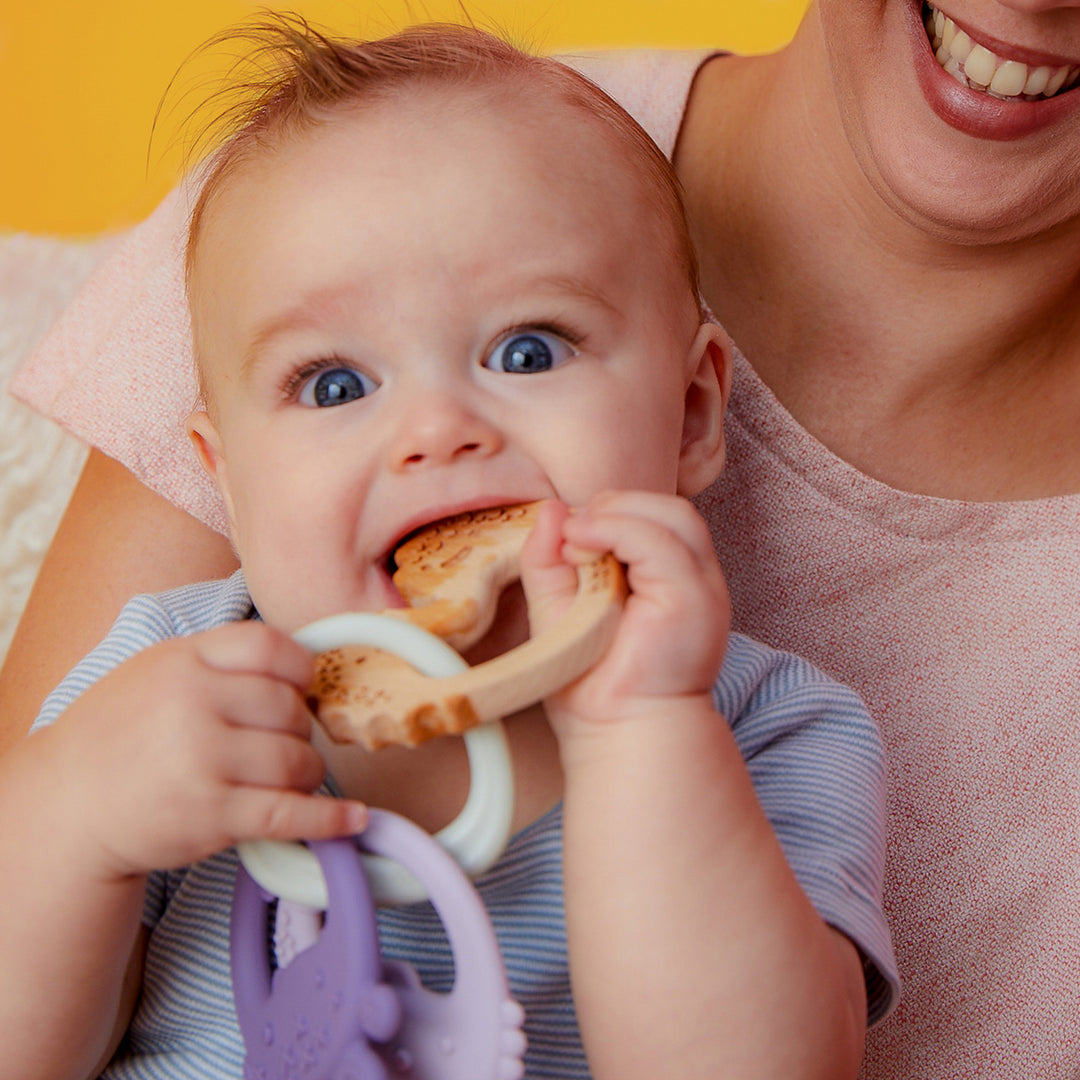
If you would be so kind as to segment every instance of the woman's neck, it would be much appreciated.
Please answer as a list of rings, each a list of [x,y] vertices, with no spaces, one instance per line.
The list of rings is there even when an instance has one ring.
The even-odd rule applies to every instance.
[[[791,49],[766,57],[720,59],[705,66],[695,86],[675,159],[687,191],[706,298],[765,382],[800,423],[833,451],[863,471],[899,488],[950,498],[986,500],[1031,498],[1080,492],[1080,230],[1075,221],[1055,234],[994,246],[948,242],[898,215],[873,191],[848,147],[823,80],[806,71],[806,57]]]

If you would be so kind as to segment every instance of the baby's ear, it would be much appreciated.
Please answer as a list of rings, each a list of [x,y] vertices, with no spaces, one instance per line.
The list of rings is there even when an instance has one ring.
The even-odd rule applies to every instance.
[[[235,546],[235,520],[232,501],[227,478],[227,470],[223,444],[219,433],[208,413],[204,411],[196,411],[189,415],[186,422],[186,428],[200,462],[219,490],[230,524],[230,531]]]
[[[723,424],[724,414],[730,391],[732,367],[732,344],[726,332],[714,322],[706,321],[701,324],[687,355],[685,369],[688,375],[684,413],[683,434],[678,473],[678,493],[687,497],[696,495],[715,480],[722,470],[725,452]]]

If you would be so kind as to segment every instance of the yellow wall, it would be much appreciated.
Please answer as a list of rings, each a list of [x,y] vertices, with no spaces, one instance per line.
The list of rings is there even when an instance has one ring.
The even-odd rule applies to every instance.
[[[157,104],[171,77],[191,51],[212,33],[272,4],[235,0],[0,0],[0,229],[76,235],[121,227],[142,218],[173,183],[179,166],[168,119],[161,124],[148,160],[151,126]],[[721,46],[744,52],[768,51],[789,40],[807,0],[684,0],[674,3],[638,0],[471,0],[463,6],[478,24],[500,26],[543,50],[609,46]],[[430,19],[459,21],[462,5],[452,0],[299,0],[288,7],[337,32],[379,36],[408,23]]]

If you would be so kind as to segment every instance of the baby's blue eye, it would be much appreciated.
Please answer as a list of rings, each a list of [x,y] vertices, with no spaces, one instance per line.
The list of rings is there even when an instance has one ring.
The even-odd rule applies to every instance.
[[[322,370],[307,380],[302,387],[298,399],[301,405],[322,408],[344,404],[371,394],[377,389],[377,384],[369,377],[351,368],[337,367]]]
[[[536,330],[517,332],[500,342],[485,362],[485,366],[493,370],[516,374],[529,374],[545,372],[559,365],[574,354],[571,346],[555,334]]]

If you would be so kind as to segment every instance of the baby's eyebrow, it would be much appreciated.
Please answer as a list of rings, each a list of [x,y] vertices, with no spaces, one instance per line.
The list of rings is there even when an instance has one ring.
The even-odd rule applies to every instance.
[[[537,287],[543,290],[549,290],[558,294],[564,294],[576,299],[582,299],[604,309],[610,314],[622,317],[625,313],[590,280],[573,274],[552,274],[539,278],[536,282]]]
[[[278,337],[301,330],[321,328],[339,310],[342,302],[351,297],[355,299],[355,288],[350,285],[317,289],[302,295],[298,301],[283,312],[276,314],[257,327],[244,351],[240,369],[241,380],[250,378],[268,344]]]

